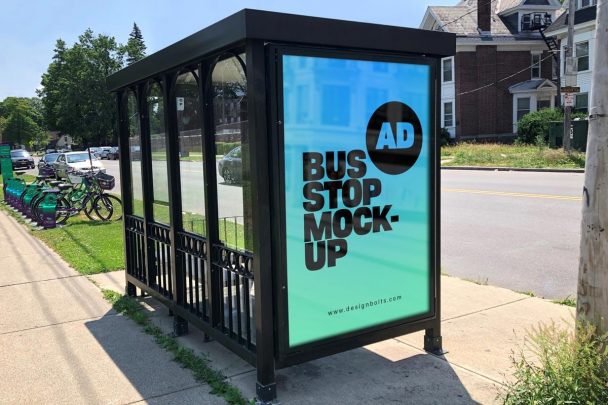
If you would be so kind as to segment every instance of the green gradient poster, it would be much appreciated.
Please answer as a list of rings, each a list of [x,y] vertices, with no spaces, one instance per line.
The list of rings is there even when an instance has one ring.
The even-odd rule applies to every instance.
[[[431,73],[429,65],[420,64],[283,55],[284,154],[288,317],[289,346],[294,347],[384,324],[424,315],[431,311],[430,226],[430,193]]]

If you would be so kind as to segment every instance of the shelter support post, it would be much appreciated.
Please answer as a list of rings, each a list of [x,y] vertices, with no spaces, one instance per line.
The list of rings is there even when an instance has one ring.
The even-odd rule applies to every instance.
[[[253,40],[247,42],[246,56],[249,130],[246,141],[249,152],[250,165],[243,165],[250,173],[253,234],[255,303],[256,345],[256,361],[257,373],[256,394],[259,403],[270,403],[276,398],[274,347],[273,284],[271,233],[269,217],[271,217],[270,206],[269,150],[267,130],[266,91],[266,60],[263,42]]]

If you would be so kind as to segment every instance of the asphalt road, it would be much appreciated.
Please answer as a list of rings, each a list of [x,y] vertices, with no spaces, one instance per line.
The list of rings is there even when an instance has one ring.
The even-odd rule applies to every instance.
[[[442,170],[442,272],[458,277],[499,286],[522,292],[532,292],[538,296],[549,298],[563,298],[576,295],[581,211],[581,191],[585,175],[576,173],[551,173]],[[183,184],[190,191],[184,203],[185,211],[204,213],[200,163],[182,162]],[[243,216],[241,187],[226,184],[218,176],[218,191],[220,195],[220,217]],[[116,190],[120,190],[118,161],[103,161],[108,173],[114,175],[118,181]],[[155,175],[162,175],[163,167],[155,169]]]
[[[581,213],[581,194],[585,175],[576,173],[550,173],[442,170],[442,269],[450,275],[508,288],[519,292],[532,292],[545,298],[562,298],[576,295]]]

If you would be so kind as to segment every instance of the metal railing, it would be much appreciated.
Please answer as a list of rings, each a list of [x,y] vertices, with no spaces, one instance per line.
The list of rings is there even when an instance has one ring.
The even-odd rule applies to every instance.
[[[255,320],[254,316],[255,300],[253,268],[253,254],[243,250],[242,217],[229,217],[220,219],[220,240],[224,239],[231,244],[214,244],[211,250],[207,239],[194,233],[183,230],[175,232],[175,262],[171,256],[172,246],[170,226],[153,222],[149,223],[146,233],[143,219],[128,214],[125,218],[126,227],[127,259],[127,273],[138,281],[137,286],[146,292],[165,300],[173,305],[186,311],[179,314],[185,319],[215,330],[221,333],[223,339],[231,340],[250,353],[255,353]],[[179,302],[173,293],[173,279],[182,281],[182,286],[176,285],[177,295],[183,297]],[[176,274],[172,274],[172,262],[176,263]],[[217,315],[213,321],[214,304]],[[146,263],[151,264],[151,268],[147,268]]]

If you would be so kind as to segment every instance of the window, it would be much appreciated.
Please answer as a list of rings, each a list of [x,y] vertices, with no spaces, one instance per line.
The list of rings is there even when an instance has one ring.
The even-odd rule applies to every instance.
[[[443,127],[452,127],[453,125],[453,102],[447,102],[443,104],[444,109],[443,122]]]
[[[530,112],[530,101],[531,101],[530,97],[523,97],[521,98],[517,98],[517,121],[518,121],[525,115]]]
[[[163,92],[159,83],[155,82],[150,87],[149,93],[147,98],[148,116],[148,124],[151,150],[152,168],[152,200],[153,220],[157,222],[169,224],[169,201],[168,178],[168,161],[166,145],[164,102]]]
[[[247,139],[247,81],[245,71],[245,53],[238,56],[231,55],[217,62],[212,72],[213,109],[215,118],[215,129],[214,134],[216,154],[222,156],[217,163],[217,174],[219,239],[226,245],[235,249],[252,251],[251,240],[251,215],[250,198],[244,198],[251,195],[251,186],[247,169],[248,147],[242,143],[242,139]]]
[[[578,0],[576,6],[577,9],[580,9],[585,8],[590,6],[594,6],[596,4],[596,0]]]
[[[531,75],[532,79],[539,78],[541,77],[541,54],[535,53],[532,54],[532,58]]]
[[[575,104],[574,109],[579,112],[588,112],[588,93],[580,93],[575,95]]]
[[[453,80],[453,60],[452,58],[442,59],[442,82],[446,83],[448,82],[452,82]]]
[[[127,99],[127,120],[129,128],[129,157],[131,169],[130,171],[131,181],[132,208],[133,210],[132,214],[143,217],[143,200],[141,162],[140,116],[138,108],[137,98],[133,92],[129,91]]]
[[[202,145],[202,121],[200,116],[199,87],[197,76],[192,72],[185,72],[178,76],[175,84],[176,112],[179,148],[182,221],[183,230],[201,235],[206,237],[205,220],[205,202]]]
[[[575,53],[575,57],[577,61],[577,70],[578,72],[589,70],[589,44],[586,40],[585,42],[581,42],[576,44]]]

